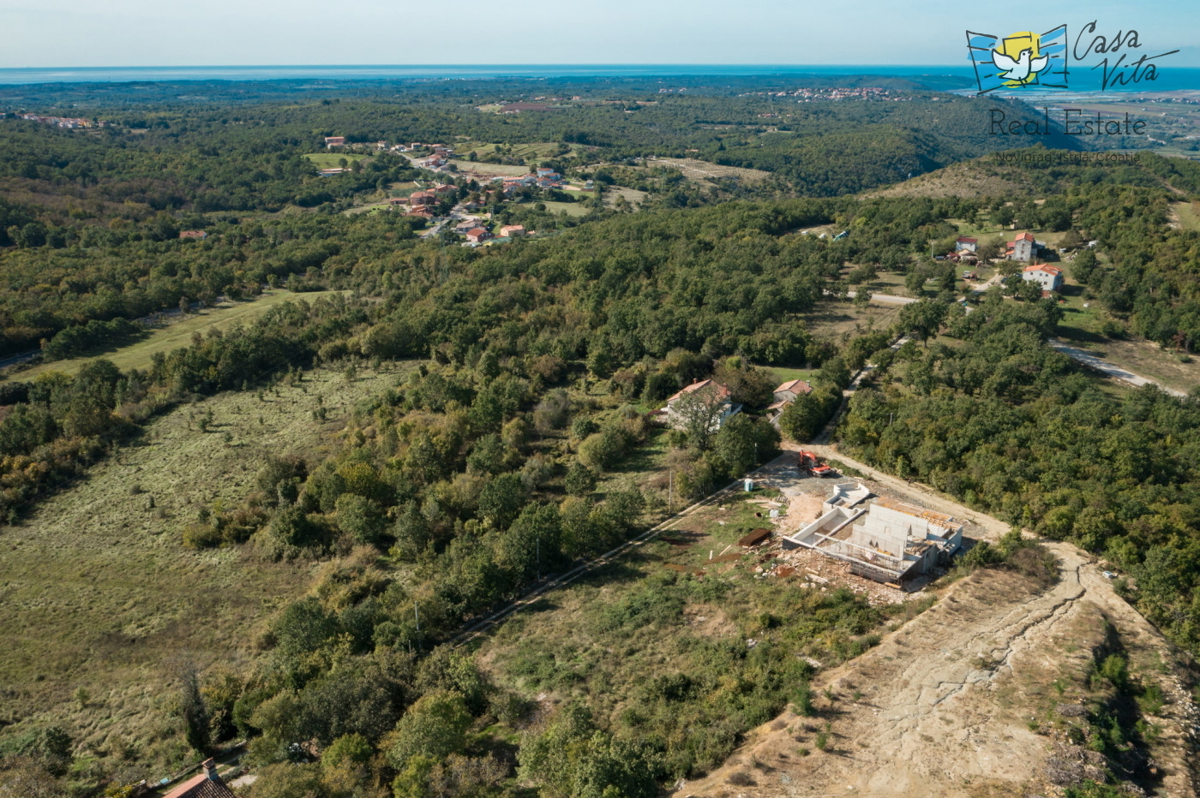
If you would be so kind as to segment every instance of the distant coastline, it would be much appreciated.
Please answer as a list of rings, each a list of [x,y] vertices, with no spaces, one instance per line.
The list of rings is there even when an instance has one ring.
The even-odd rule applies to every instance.
[[[904,78],[934,77],[975,78],[971,65],[631,65],[627,64],[515,65],[403,65],[213,66],[0,68],[0,85],[75,83],[175,82],[193,81],[378,80],[496,79],[509,78],[546,79],[574,78],[587,79],[668,79],[675,77],[797,78],[802,76],[873,75]],[[1200,67],[1174,67],[1162,69],[1158,78],[1124,90],[1140,92],[1200,89]],[[1074,89],[1086,91],[1099,88],[1098,76],[1079,70],[1072,76]]]

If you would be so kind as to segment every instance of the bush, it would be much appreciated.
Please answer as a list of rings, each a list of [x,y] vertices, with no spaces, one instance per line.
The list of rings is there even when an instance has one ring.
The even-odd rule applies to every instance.
[[[564,486],[567,493],[573,496],[583,496],[589,494],[595,489],[598,477],[596,473],[581,462],[576,461],[569,467],[565,480]]]
[[[193,549],[201,549],[219,546],[224,540],[220,531],[215,526],[205,523],[197,523],[186,526],[182,535],[183,546]]]

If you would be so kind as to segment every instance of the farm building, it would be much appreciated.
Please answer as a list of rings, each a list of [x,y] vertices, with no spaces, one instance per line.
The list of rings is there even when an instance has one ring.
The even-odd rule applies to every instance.
[[[907,581],[929,572],[961,547],[964,525],[950,516],[887,498],[878,498],[868,503],[869,490],[861,484],[846,483],[835,486],[831,495],[824,503],[822,515],[792,536],[783,538],[783,549],[808,548],[850,564],[850,572],[883,583],[903,585]]]
[[[342,136],[333,136],[329,137],[325,137],[325,144],[327,148],[339,147],[345,145],[345,138]]]

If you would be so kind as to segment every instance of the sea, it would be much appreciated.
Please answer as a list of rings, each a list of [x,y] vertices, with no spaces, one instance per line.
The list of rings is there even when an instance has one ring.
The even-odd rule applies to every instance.
[[[803,65],[563,64],[559,65],[374,65],[184,66],[17,68],[0,69],[0,85],[91,83],[128,83],[202,81],[390,80],[446,80],[522,78],[544,79],[563,78],[597,79],[612,78],[660,79],[708,77],[800,79],[807,76],[874,76],[919,79],[948,78],[975,81],[972,65]],[[1166,91],[1200,90],[1200,67],[1173,66],[1163,61],[1154,80],[1145,79],[1118,86],[1109,85],[1105,91],[1161,92]],[[1077,67],[1070,72],[1071,92],[1102,91],[1101,71]]]

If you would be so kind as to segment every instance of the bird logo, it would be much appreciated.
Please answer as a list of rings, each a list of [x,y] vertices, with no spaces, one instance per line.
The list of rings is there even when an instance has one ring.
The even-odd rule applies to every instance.
[[[1000,77],[1017,85],[1023,85],[1035,78],[1037,73],[1045,69],[1049,62],[1049,56],[1032,57],[1032,50],[1027,48],[1021,50],[1016,60],[1011,58],[1000,50],[992,50],[992,61],[1001,71]]]
[[[980,94],[1000,89],[1007,90],[1031,87],[1067,89],[1067,28],[1063,25],[1041,34],[1028,31],[1018,32],[1002,37],[992,34],[967,32],[968,53],[975,70]]]

